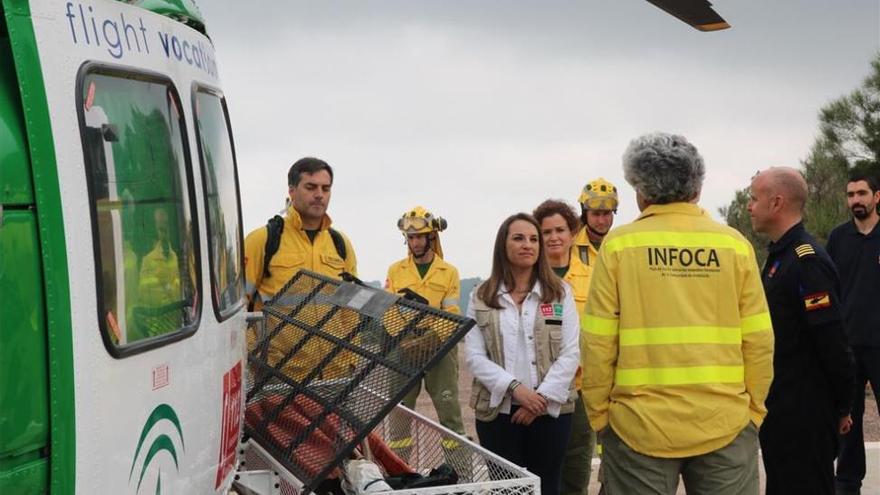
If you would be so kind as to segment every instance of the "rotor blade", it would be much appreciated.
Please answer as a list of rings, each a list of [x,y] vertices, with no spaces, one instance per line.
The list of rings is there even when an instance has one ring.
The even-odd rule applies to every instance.
[[[695,28],[701,31],[713,31],[726,29],[731,26],[718,14],[712,8],[712,4],[706,0],[647,0],[647,1]]]

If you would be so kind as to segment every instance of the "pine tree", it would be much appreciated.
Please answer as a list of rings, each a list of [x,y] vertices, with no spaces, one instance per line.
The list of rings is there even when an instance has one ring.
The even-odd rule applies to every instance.
[[[880,52],[871,60],[871,72],[857,89],[823,107],[819,113],[819,134],[806,159],[802,161],[803,172],[809,188],[809,194],[805,215],[805,226],[820,242],[824,242],[831,230],[837,225],[849,219],[850,214],[845,205],[844,195],[848,173],[855,169],[880,177]],[[754,244],[760,263],[766,258],[766,240],[753,231],[747,209],[749,193],[748,188],[737,191],[729,206],[718,209],[728,224],[738,230]]]

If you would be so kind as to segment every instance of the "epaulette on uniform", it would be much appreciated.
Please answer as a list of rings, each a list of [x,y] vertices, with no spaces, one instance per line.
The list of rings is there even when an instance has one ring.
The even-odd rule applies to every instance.
[[[796,253],[799,258],[803,258],[803,257],[816,254],[813,246],[807,243],[805,243],[796,247],[795,250]]]

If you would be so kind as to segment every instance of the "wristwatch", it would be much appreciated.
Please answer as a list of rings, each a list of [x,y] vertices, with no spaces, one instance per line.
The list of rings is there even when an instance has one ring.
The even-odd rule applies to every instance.
[[[507,393],[512,395],[513,391],[519,386],[522,385],[520,384],[522,383],[515,379],[510,382],[510,383],[507,389]]]

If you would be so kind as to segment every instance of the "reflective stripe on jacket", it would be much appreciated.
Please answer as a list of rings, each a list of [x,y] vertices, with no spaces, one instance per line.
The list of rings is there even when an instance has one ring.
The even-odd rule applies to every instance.
[[[594,267],[598,259],[598,251],[593,245],[589,237],[589,235],[586,225],[578,231],[573,241],[572,248],[572,253],[573,257],[577,257],[579,261],[587,266],[591,269]]]
[[[612,231],[605,239],[594,272],[585,316],[581,320],[585,345],[585,399],[592,428],[598,431],[610,424],[626,445],[643,454],[658,457],[687,457],[710,452],[729,444],[750,420],[759,427],[766,413],[764,402],[772,379],[773,331],[752,245],[733,229],[712,220],[704,210],[690,203],[649,206],[635,222]]]

